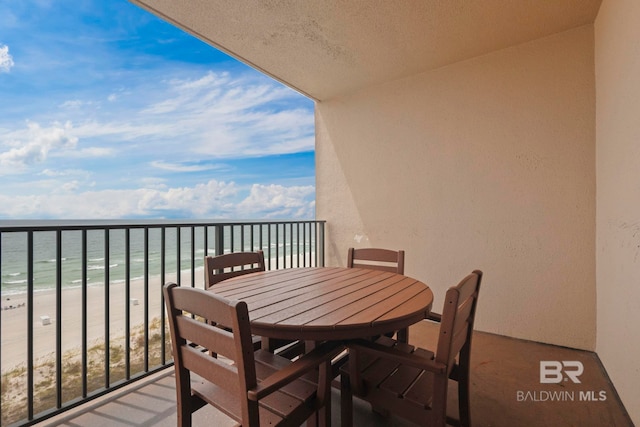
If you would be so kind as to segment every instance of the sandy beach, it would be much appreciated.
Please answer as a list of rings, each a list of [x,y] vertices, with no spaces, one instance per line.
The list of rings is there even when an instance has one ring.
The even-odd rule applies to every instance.
[[[26,366],[27,358],[27,321],[26,294],[2,296],[1,327],[1,365],[3,373],[11,370],[20,365]],[[130,300],[126,302],[125,283],[110,283],[109,288],[109,334],[114,343],[124,344],[126,320],[125,306],[129,303],[130,311],[130,325],[132,329],[136,326],[144,324],[145,301],[143,279],[137,279],[130,282]],[[34,293],[33,317],[34,325],[34,360],[36,364],[55,356],[56,342],[56,294],[53,289]],[[80,349],[82,345],[82,287],[63,289],[61,298],[62,304],[62,353],[75,349]],[[105,334],[105,284],[92,284],[87,287],[87,340],[89,348],[98,343],[104,342]],[[162,283],[159,276],[149,277],[148,294],[148,321],[159,318],[164,308],[161,304]],[[197,269],[195,275],[195,284],[199,287],[203,287],[203,269]],[[184,272],[181,278],[183,286],[191,283],[191,272]],[[166,276],[165,281],[176,281],[176,274]],[[3,309],[10,306],[16,307],[9,309]]]
[[[27,358],[27,321],[26,294],[2,295],[1,328],[1,346],[0,361],[3,374],[21,365],[26,366]],[[109,333],[112,344],[124,344],[125,330],[126,304],[130,305],[130,330],[144,324],[144,279],[138,279],[130,281],[130,301],[125,301],[125,282],[111,283],[109,287]],[[56,290],[34,292],[33,320],[34,324],[34,364],[55,358],[56,340]],[[82,288],[63,288],[62,295],[62,353],[82,348]],[[105,337],[105,285],[101,283],[87,285],[87,342],[89,348],[103,342]],[[161,296],[163,284],[159,275],[149,276],[148,295],[148,322],[161,317],[162,303]],[[200,267],[195,269],[195,286],[202,288],[204,284],[204,268]],[[290,257],[281,256],[277,259],[279,268],[291,268],[292,264]],[[182,271],[181,276],[181,285],[191,285],[191,271]],[[165,282],[176,281],[176,273],[166,275]],[[267,263],[275,268],[276,260],[273,256]],[[13,306],[17,308],[4,310],[4,306]],[[47,316],[50,322],[43,321],[42,316]],[[293,261],[293,267],[297,267],[297,261]]]

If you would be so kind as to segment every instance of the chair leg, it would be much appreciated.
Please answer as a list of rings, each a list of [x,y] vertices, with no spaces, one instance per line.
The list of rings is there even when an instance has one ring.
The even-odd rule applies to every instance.
[[[460,425],[463,427],[471,427],[470,408],[470,390],[469,377],[468,372],[462,372],[458,381],[458,389],[459,411],[459,415]]]
[[[353,399],[350,381],[349,376],[345,375],[341,375],[341,427],[352,427],[353,423],[353,404],[352,399]]]
[[[306,424],[307,427],[317,427],[321,425],[319,421],[320,416],[320,412],[318,411],[311,416],[307,419]]]
[[[191,409],[189,404],[184,404],[185,402],[182,404],[178,404],[177,413],[177,425],[180,427],[192,427],[192,414]]]

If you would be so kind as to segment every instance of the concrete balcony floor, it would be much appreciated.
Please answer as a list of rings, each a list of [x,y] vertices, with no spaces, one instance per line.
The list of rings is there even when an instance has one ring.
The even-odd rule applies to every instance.
[[[628,427],[633,425],[601,365],[594,353],[515,339],[479,332],[474,335],[472,367],[472,417],[475,427],[544,427],[579,426],[583,427],[620,426]],[[170,369],[145,380],[39,424],[43,426],[93,427],[110,426],[176,426],[175,392],[173,370]],[[540,384],[540,361],[563,361],[580,361],[584,367],[579,384],[566,380],[558,384]],[[354,426],[409,426],[410,424],[394,417],[387,419],[373,413],[368,405],[356,400],[354,404]],[[194,426],[231,426],[235,423],[211,407],[206,407],[194,414]],[[431,349],[438,330],[424,321],[410,329],[410,342]],[[340,426],[339,390],[333,389],[333,426]],[[451,383],[448,407],[450,414],[455,416],[457,412],[456,386]],[[554,392],[556,396],[562,396],[564,400],[550,400],[549,395]]]

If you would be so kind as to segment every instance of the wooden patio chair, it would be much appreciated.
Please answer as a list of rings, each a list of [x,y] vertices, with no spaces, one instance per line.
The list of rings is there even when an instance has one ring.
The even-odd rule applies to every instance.
[[[209,256],[205,257],[205,284],[207,289],[219,282],[233,277],[256,272],[265,271],[264,252],[260,250],[255,252],[237,252],[213,256]]]
[[[348,253],[347,268],[364,268],[387,271],[400,274],[404,274],[404,256],[405,254],[403,250],[395,251],[386,249],[374,248],[361,248],[359,249],[349,248]]]
[[[396,251],[387,249],[375,248],[358,248],[360,249],[349,248],[348,252],[347,265],[348,268],[362,268],[386,271],[399,274],[404,274],[404,258],[405,252],[402,250]],[[408,329],[406,328],[399,331],[392,332],[386,335],[390,337],[395,333],[400,341],[408,342]]]
[[[208,289],[212,286],[224,280],[243,275],[252,273],[265,271],[265,263],[263,251],[259,250],[254,252],[237,252],[213,256],[209,256],[205,257],[205,288]],[[272,352],[276,352],[285,357],[291,359],[305,352],[305,346],[303,342],[298,341],[274,339],[256,336],[253,339],[254,349],[264,348]]]
[[[470,352],[461,353],[460,358],[463,358],[463,361],[458,360],[449,377],[450,379],[458,382],[458,386],[460,421],[460,425],[465,426],[470,426],[470,419],[469,380]],[[442,314],[436,312],[430,311],[426,317],[425,320],[439,324],[442,322]],[[480,275],[480,281],[482,277],[482,272],[477,270],[473,272]],[[470,349],[472,336],[469,336],[469,341],[468,346]]]
[[[213,256],[206,256],[204,261],[205,269],[205,289],[208,289],[217,283],[230,278],[255,272],[265,271],[265,264],[263,251],[258,251],[254,252],[237,252]],[[252,340],[255,351],[262,347],[262,338],[258,336],[253,336]]]
[[[330,359],[342,350],[341,343],[324,343],[294,362],[263,350],[253,351],[247,305],[241,301],[229,301],[211,292],[169,283],[163,289],[169,320],[175,369],[177,401],[177,418],[179,427],[190,427],[192,413],[209,403],[243,426],[298,426],[322,409],[324,417],[330,417]],[[209,321],[231,326],[230,331],[211,325]],[[210,352],[216,353],[219,357],[211,357]]]
[[[474,320],[482,273],[478,269],[447,291],[445,301],[437,346],[435,354],[431,351],[409,345],[383,336],[375,342],[361,340],[349,344],[349,362],[341,368],[341,415],[343,427],[352,426],[352,396],[356,396],[369,402],[374,406],[420,425],[442,426],[446,424],[471,426],[469,398],[470,352]],[[446,413],[448,384],[449,379],[458,380],[459,420],[447,417]]]

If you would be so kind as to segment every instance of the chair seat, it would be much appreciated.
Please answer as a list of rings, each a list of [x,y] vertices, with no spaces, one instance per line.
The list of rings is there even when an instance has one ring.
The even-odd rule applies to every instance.
[[[317,373],[308,373],[300,378],[284,386],[279,390],[259,401],[259,407],[260,425],[275,425],[279,423],[298,407],[304,404],[308,404],[316,398],[317,386]],[[207,403],[212,405],[234,420],[241,422],[241,412],[240,403],[235,395],[192,373],[192,393]],[[259,382],[293,362],[285,358],[264,350],[259,350],[254,353],[256,365],[256,375]]]
[[[359,363],[362,385],[366,391],[368,400],[372,402],[388,402],[397,399],[405,400],[402,406],[417,406],[423,409],[427,409],[431,406],[433,395],[433,374],[427,371],[413,367],[406,366],[385,358],[376,357],[363,351],[359,353]],[[430,360],[434,359],[434,352],[401,342],[382,335],[374,343],[390,348],[394,348],[402,352]],[[341,374],[349,375],[350,361],[340,368]]]

